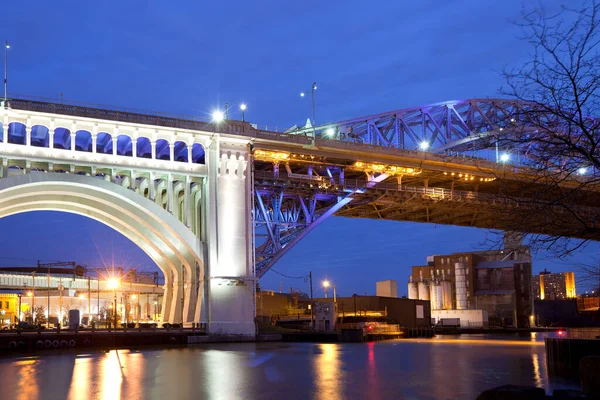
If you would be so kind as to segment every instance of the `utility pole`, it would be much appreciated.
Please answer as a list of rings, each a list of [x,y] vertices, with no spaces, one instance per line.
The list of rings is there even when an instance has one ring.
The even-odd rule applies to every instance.
[[[59,326],[62,327],[63,319],[63,293],[64,286],[62,284],[62,279],[60,279],[59,286],[58,285],[59,293]]]
[[[8,50],[10,47],[8,43],[9,42],[5,40],[5,49],[4,78],[4,107],[7,107],[7,73],[8,69],[7,66],[8,54]]]
[[[98,324],[100,320],[99,309],[100,311],[100,276],[98,272],[97,275],[97,315],[96,319]]]
[[[183,327],[184,315],[184,309],[185,289],[185,266],[182,265],[182,288],[181,307],[182,314],[181,321],[181,327]]]
[[[35,304],[35,272],[32,272],[32,284],[33,282],[32,291],[32,308],[31,306],[32,312],[32,318],[34,325],[36,321]]]
[[[49,323],[50,311],[50,270],[48,267],[47,280],[47,321],[46,325],[48,330],[50,327]],[[39,265],[39,260],[38,263]]]
[[[311,329],[313,328],[314,324],[314,311],[313,292],[312,275],[312,271],[310,271],[309,274],[310,287],[311,311]]]
[[[90,277],[88,274],[88,280],[87,284],[88,288],[88,326],[91,325],[91,286]]]

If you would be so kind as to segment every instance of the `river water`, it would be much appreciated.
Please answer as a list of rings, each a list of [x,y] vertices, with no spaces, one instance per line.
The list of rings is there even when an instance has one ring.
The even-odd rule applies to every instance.
[[[543,337],[537,333],[523,337],[479,335],[442,336],[432,339],[409,339],[368,343],[326,344],[294,343],[252,343],[199,345],[195,347],[168,349],[123,350],[106,352],[70,352],[0,358],[0,399],[34,400],[39,399],[105,399],[109,400],[162,399],[168,400],[191,399],[327,399],[475,399],[482,390],[505,384],[533,385],[550,390],[558,388],[578,388],[576,383],[549,378],[546,367]]]

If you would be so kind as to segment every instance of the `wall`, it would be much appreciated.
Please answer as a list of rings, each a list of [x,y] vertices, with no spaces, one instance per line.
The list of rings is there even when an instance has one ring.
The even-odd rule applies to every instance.
[[[475,328],[488,327],[488,312],[484,310],[432,310],[431,315],[437,324],[441,319],[448,318],[460,318],[460,326],[463,328]]]

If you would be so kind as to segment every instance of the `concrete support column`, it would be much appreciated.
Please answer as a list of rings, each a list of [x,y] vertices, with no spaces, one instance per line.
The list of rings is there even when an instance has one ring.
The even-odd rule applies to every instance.
[[[174,201],[173,196],[173,179],[172,174],[168,173],[167,184],[167,210],[171,213],[173,213],[173,205]]]
[[[112,139],[113,146],[112,153],[113,155],[117,155],[117,147],[118,137],[114,136],[110,139]]]
[[[184,222],[187,227],[191,229],[191,205],[190,192],[191,180],[190,175],[186,176],[184,191],[183,208],[184,206]]]
[[[151,170],[149,173],[148,189],[149,191],[149,200],[154,201],[155,201],[155,189],[154,174]]]
[[[137,157],[137,138],[132,138],[132,157]]]
[[[70,137],[71,141],[70,146],[71,151],[75,151],[76,149],[76,132],[72,131],[71,130]]]
[[[91,137],[92,143],[92,153],[97,153],[97,134],[93,133]]]
[[[170,161],[175,161],[174,158],[174,143],[170,142],[172,143],[169,143],[170,155]]]
[[[209,303],[210,311],[209,332],[235,333],[252,336],[255,334],[253,297],[254,291],[254,282],[252,274],[251,246],[252,238],[250,219],[251,211],[250,207],[251,191],[244,171],[247,166],[248,152],[243,153],[243,159],[235,156],[239,149],[226,154],[221,148],[222,156],[218,159],[213,158],[215,154],[210,151],[209,169],[208,173],[210,202],[209,212],[214,212],[207,219],[218,222],[216,228],[211,227],[212,234],[208,239],[209,251],[217,247],[216,263],[211,256],[210,274]],[[216,182],[210,183],[214,179],[217,168],[211,169],[210,164],[219,163]],[[214,233],[216,229],[216,241]]]
[[[48,131],[49,137],[49,148],[52,149],[54,148],[54,135],[55,133],[54,129],[49,129],[49,133]]]
[[[129,189],[134,190],[136,189],[137,178],[134,170],[131,170],[130,173],[130,180]]]
[[[151,159],[156,159],[156,142],[154,141],[152,141],[150,142],[151,146]]]
[[[188,159],[188,163],[192,164],[192,151],[193,145],[188,145],[187,148]]]
[[[30,126],[26,126],[26,146],[30,147],[31,145],[31,135],[32,127]]]

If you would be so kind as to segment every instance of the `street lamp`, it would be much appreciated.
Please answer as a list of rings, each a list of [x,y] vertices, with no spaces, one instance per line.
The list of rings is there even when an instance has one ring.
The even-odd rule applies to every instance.
[[[245,122],[245,110],[247,109],[247,105],[243,103],[240,105],[240,109],[242,113],[242,122]]]
[[[218,110],[214,110],[212,114],[212,121],[218,124],[224,120],[224,113]]]
[[[510,158],[510,155],[507,153],[503,153],[500,157],[500,161],[504,163],[508,162]]]
[[[4,78],[4,107],[8,106],[7,105],[7,65],[8,49],[10,49],[10,45],[9,45],[8,41],[5,40],[5,44],[4,49],[5,49]]]
[[[116,290],[120,284],[118,279],[114,278],[110,279],[109,279],[107,283],[109,288],[113,290],[114,303],[113,312],[113,321],[114,327],[116,330],[117,326],[117,299]]]
[[[311,88],[312,100],[312,124],[314,127],[315,123],[315,93],[317,89],[317,83],[315,82],[314,81]],[[301,92],[300,95],[301,97],[305,97],[305,92]]]
[[[328,280],[324,280],[322,284],[325,289],[325,298],[328,298],[328,289],[330,285],[330,282]]]
[[[420,149],[424,151],[426,151],[430,146],[430,144],[426,141],[422,141],[419,145]]]

